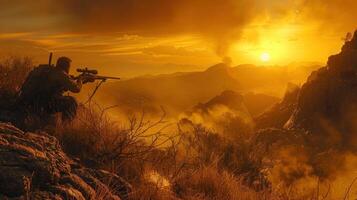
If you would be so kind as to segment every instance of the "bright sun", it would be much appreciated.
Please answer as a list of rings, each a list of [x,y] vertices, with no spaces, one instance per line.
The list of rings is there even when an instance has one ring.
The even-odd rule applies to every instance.
[[[270,54],[266,52],[265,52],[263,53],[262,53],[260,57],[261,61],[266,62],[268,62],[270,59]]]

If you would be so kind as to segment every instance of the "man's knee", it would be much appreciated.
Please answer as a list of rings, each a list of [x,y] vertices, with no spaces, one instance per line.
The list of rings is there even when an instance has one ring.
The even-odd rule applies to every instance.
[[[78,105],[77,101],[74,97],[70,96],[65,96],[64,99],[66,105],[65,107],[73,109],[77,109]]]
[[[76,116],[78,104],[75,98],[70,96],[66,96],[61,99],[61,104],[59,112],[62,112],[62,116],[63,120],[72,120]]]

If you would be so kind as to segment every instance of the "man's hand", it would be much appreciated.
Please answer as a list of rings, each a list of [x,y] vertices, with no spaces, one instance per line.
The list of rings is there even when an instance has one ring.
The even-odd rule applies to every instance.
[[[82,79],[84,84],[90,82],[94,82],[95,81],[95,77],[91,75],[84,75],[86,76],[82,76]]]
[[[70,75],[71,79],[76,80],[78,80],[76,81],[84,84],[90,82],[94,82],[96,80],[95,75],[87,74],[82,74],[78,76],[75,76],[77,77],[71,75],[71,77]]]

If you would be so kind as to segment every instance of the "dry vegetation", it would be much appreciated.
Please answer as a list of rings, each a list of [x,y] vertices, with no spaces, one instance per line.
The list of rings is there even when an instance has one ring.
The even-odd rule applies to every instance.
[[[265,167],[262,161],[265,154],[253,143],[254,139],[249,138],[245,141],[233,141],[203,128],[193,126],[185,131],[181,129],[176,137],[168,137],[161,131],[149,131],[158,126],[162,126],[161,121],[150,123],[146,121],[141,123],[130,119],[127,126],[120,126],[110,121],[103,112],[93,109],[83,108],[76,121],[56,131],[66,152],[73,156],[78,157],[88,166],[110,170],[119,174],[131,183],[135,189],[129,198],[133,200],[150,199],[156,200],[173,199],[201,200],[258,199],[322,199],[326,194],[325,190],[320,194],[316,193],[318,186],[310,191],[302,192],[292,186],[284,188],[275,189],[271,187],[264,171]],[[146,130],[138,135],[137,129]]]
[[[139,116],[129,117],[127,122],[113,122],[108,116],[106,112],[112,108],[104,108],[93,102],[86,105],[82,105],[75,120],[71,123],[63,125],[59,123],[56,127],[48,130],[58,138],[62,144],[65,151],[74,158],[78,158],[85,166],[106,169],[118,174],[130,182],[134,189],[129,198],[133,200],[159,200],[174,199],[201,200],[229,200],[244,199],[248,200],[263,199],[333,199],[328,197],[330,189],[318,184],[303,191],[293,185],[286,185],[278,187],[272,187],[267,170],[272,166],[266,164],[265,160],[269,152],[262,146],[256,143],[259,139],[258,135],[240,135],[240,130],[228,130],[237,133],[235,137],[226,138],[220,134],[201,126],[192,124],[178,124],[178,131],[174,133],[166,133],[167,124],[163,117],[153,121],[146,119],[144,113]],[[9,99],[13,99],[26,75],[32,66],[30,59],[11,58],[0,63],[0,99],[1,105],[10,105]],[[101,191],[97,199],[105,199],[105,191]],[[346,194],[344,199],[348,199],[349,189]]]
[[[0,108],[4,108],[8,107],[13,103],[20,88],[27,75],[33,67],[33,63],[31,59],[27,57],[23,58],[17,57],[10,57],[0,61]]]

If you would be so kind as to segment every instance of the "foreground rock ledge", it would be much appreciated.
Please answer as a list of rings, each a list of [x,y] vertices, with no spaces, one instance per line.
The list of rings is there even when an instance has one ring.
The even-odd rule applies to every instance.
[[[130,185],[118,176],[112,173],[102,170],[89,169],[77,164],[67,156],[62,150],[57,139],[46,134],[24,132],[9,124],[0,122],[0,199],[53,199],[60,200],[71,199],[75,200],[94,199],[111,199],[115,200],[126,199],[131,189]]]

